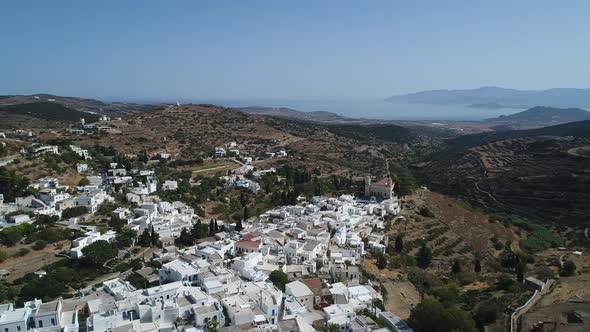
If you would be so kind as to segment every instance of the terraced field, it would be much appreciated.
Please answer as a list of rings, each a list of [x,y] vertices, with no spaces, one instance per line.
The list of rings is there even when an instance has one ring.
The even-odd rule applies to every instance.
[[[440,194],[428,191],[419,191],[418,193],[405,198],[406,204],[403,213],[408,222],[396,224],[393,228],[394,233],[404,233],[404,241],[409,254],[413,256],[417,254],[421,242],[425,241],[432,250],[433,256],[431,268],[443,272],[449,272],[453,259],[460,259],[464,265],[466,271],[472,271],[476,253],[480,256],[484,267],[495,264],[500,251],[494,249],[494,240],[513,243],[516,251],[521,250],[518,246],[519,238],[510,228],[506,228],[502,224],[489,222],[488,216],[476,210],[471,209],[448,197]],[[434,215],[434,217],[421,217],[418,212],[419,208],[426,206]]]
[[[495,211],[502,210],[527,216],[540,221],[576,224],[590,222],[587,217],[590,211],[590,159],[568,153],[572,149],[590,144],[590,140],[586,138],[556,137],[523,137],[493,142],[473,147],[454,156],[439,157],[432,163],[420,170],[420,173],[434,189],[465,198],[479,206]]]
[[[583,147],[578,147],[568,150],[568,153],[576,157],[590,157],[590,146],[581,146]]]

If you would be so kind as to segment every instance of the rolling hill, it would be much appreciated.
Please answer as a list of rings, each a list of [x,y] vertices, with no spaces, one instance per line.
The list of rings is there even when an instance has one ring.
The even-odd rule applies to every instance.
[[[66,107],[58,103],[50,102],[33,102],[35,103],[18,104],[14,105],[2,106],[0,108],[0,113],[3,113],[4,119],[8,122],[10,116],[21,116],[45,120],[60,122],[78,122],[82,118],[89,122],[93,122],[98,121],[100,115],[83,112]]]
[[[562,136],[583,137],[587,138],[590,137],[590,120],[572,122],[559,125],[533,129],[520,130],[494,131],[483,133],[460,136],[449,140],[446,142],[452,149],[462,149],[489,143],[496,141],[510,139],[525,137],[544,136]]]
[[[419,176],[434,190],[463,198],[478,206],[491,211],[512,213],[526,216],[532,219],[549,223],[587,224],[590,211],[590,159],[585,154],[577,153],[590,145],[590,120],[531,130],[520,130],[478,135],[469,135],[456,138],[449,142],[449,148],[433,155],[417,169]]]
[[[524,129],[544,127],[578,121],[589,120],[590,118],[590,112],[579,108],[555,108],[551,107],[537,106],[521,112],[509,115],[503,115],[496,118],[486,119],[485,121],[496,125],[503,126],[512,129]]]
[[[106,103],[95,99],[74,97],[59,96],[48,94],[36,94],[32,95],[0,96],[0,106],[5,106],[27,104],[43,102],[48,103],[55,103],[71,109],[83,112],[90,112],[112,116],[122,116],[131,113],[158,109],[163,107],[163,105],[157,104],[146,104],[124,103],[112,102],[114,103]]]
[[[590,107],[590,89],[556,88],[545,90],[519,90],[496,87],[483,87],[475,89],[443,90],[432,90],[402,95],[393,96],[387,99],[389,101],[397,101],[417,103],[436,104],[449,104],[466,105],[475,107],[514,108],[529,108],[539,105],[545,105],[551,107],[578,107],[583,108]]]
[[[406,162],[414,158],[416,154],[425,154],[431,152],[434,144],[433,139],[409,129],[393,125],[376,128],[360,125],[332,125],[264,115],[252,114],[212,105],[182,105],[128,115],[121,120],[111,121],[111,125],[116,126],[123,134],[97,138],[86,136],[80,139],[79,144],[86,145],[110,145],[127,154],[136,154],[144,150],[151,154],[163,151],[185,158],[205,157],[215,147],[234,141],[240,145],[240,149],[246,151],[252,156],[264,156],[266,152],[285,150],[293,157],[287,161],[291,164],[302,164],[312,168],[318,167],[328,172],[351,172],[360,175],[369,173],[382,174],[386,170],[384,157],[400,162]]]

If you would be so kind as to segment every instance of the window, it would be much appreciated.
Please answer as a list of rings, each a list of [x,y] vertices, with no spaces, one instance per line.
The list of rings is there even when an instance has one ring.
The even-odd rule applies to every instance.
[[[17,331],[21,331],[21,326],[19,326],[21,325],[17,326]]]
[[[43,327],[43,322],[44,321],[40,320],[38,322],[38,327],[41,328]]]
[[[51,318],[51,322],[52,326],[55,326],[56,325],[55,320],[55,318]]]

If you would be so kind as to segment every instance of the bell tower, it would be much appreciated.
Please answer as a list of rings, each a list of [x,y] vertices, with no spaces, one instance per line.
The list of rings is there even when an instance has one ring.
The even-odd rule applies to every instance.
[[[365,178],[365,196],[369,197],[370,195],[371,178],[368,174]]]

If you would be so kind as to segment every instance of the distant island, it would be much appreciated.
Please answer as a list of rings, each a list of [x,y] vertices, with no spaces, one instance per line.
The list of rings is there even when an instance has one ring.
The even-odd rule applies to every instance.
[[[562,88],[556,88],[544,90],[520,90],[497,87],[482,87],[474,89],[444,90],[431,90],[402,95],[393,96],[386,99],[388,101],[433,104],[458,105],[464,105],[475,108],[499,109],[500,108],[520,108],[524,109],[533,107],[539,105],[564,108],[574,107],[581,108],[590,108],[590,89]]]

